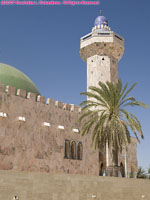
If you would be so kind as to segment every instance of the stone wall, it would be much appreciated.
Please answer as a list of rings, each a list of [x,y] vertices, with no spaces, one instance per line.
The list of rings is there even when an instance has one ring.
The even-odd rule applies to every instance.
[[[79,106],[67,104],[58,101],[54,102],[54,100],[48,98],[45,104],[45,97],[40,96],[36,97],[36,95],[32,93],[25,94],[27,93],[22,90],[15,91],[15,88],[8,86],[4,93],[3,89],[3,85],[0,85],[0,113],[6,113],[5,117],[0,116],[0,170],[34,171],[39,171],[51,173],[63,173],[93,175],[99,175],[99,159],[98,152],[93,150],[91,146],[91,139],[90,134],[83,137],[78,133],[72,130],[77,128],[80,132],[80,124],[78,123],[78,119],[81,110]],[[75,141],[77,145],[80,141],[83,146],[83,160],[71,159],[64,159],[64,142],[67,138],[70,142]],[[134,138],[132,143],[129,147],[127,154],[127,162],[128,172],[131,172],[131,167],[135,173],[137,170],[136,142]],[[122,162],[124,165],[124,153],[119,158],[118,166]],[[102,161],[105,167],[105,154]],[[44,126],[44,122],[49,123],[50,126]],[[58,129],[59,125],[64,127],[64,129]],[[25,121],[19,120],[19,117],[24,118]],[[110,158],[110,165],[111,163],[111,156]],[[15,96],[16,93],[19,96]]]
[[[144,200],[142,199],[149,200],[150,198],[150,194],[149,190],[150,186],[150,180],[130,179],[123,178],[105,177],[88,176],[80,175],[58,175],[44,173],[24,172],[0,171],[0,200],[12,200],[14,196],[18,196],[20,200],[94,200],[140,200]]]
[[[15,88],[11,87],[7,87],[4,93],[1,89],[0,98],[0,112],[6,113],[6,117],[0,117],[0,170],[39,171],[51,173],[62,173],[85,174],[99,175],[98,153],[91,149],[91,140],[90,136],[82,137],[79,133],[73,132],[73,129],[80,129],[80,126],[78,122],[78,118],[80,110],[79,106],[71,105],[56,101],[48,99],[46,105],[45,101],[45,97],[38,96],[38,97],[31,93],[26,94],[24,90],[17,91],[18,96],[15,96]],[[64,159],[64,142],[66,139],[70,141],[81,142],[83,146],[83,160]],[[43,126],[44,122],[50,123],[50,126]],[[19,120],[19,117],[23,117],[25,121]],[[64,127],[64,129],[58,129],[59,125]]]

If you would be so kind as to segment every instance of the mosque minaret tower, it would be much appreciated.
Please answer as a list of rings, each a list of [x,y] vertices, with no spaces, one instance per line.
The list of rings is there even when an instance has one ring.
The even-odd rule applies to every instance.
[[[87,91],[90,85],[91,86],[98,86],[98,82],[101,81],[105,83],[106,81],[113,82],[117,82],[118,78],[118,63],[122,56],[124,52],[124,39],[117,34],[112,31],[108,25],[108,21],[107,21],[106,17],[102,16],[102,12],[100,12],[100,16],[98,16],[95,20],[94,27],[92,28],[92,32],[84,36],[80,39],[80,55],[83,60],[87,63]]]
[[[108,21],[107,21],[106,17],[102,16],[102,12],[100,12],[100,16],[98,16],[95,20],[94,27],[92,28],[92,32],[84,36],[80,39],[80,55],[83,60],[87,63],[87,92],[89,88],[88,87],[93,86],[97,87],[99,82],[100,81],[104,83],[107,81],[112,82],[114,83],[118,81],[118,63],[120,59],[121,59],[124,52],[124,39],[117,34],[112,31],[108,25]],[[108,148],[108,144],[106,144],[106,165],[108,170],[108,167],[113,166],[113,160]],[[126,158],[125,160],[125,171],[127,175],[127,171]],[[92,98],[88,97],[87,97],[88,100]],[[92,108],[90,109],[94,109],[96,108]]]

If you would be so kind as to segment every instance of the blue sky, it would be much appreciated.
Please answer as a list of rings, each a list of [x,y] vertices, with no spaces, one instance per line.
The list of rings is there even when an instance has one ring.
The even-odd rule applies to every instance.
[[[86,64],[80,58],[79,49],[80,51],[80,38],[86,34],[91,32],[95,19],[99,14],[99,10],[103,9],[103,15],[107,17],[110,26],[113,31],[121,35],[125,40],[125,52],[123,57],[119,64],[119,76],[125,84],[128,80],[130,85],[137,81],[138,84],[132,93],[137,99],[150,105],[150,94],[149,90],[150,84],[150,14],[150,0],[127,0],[123,1],[119,0],[100,0],[100,5],[93,6],[67,6],[63,5],[59,6],[41,6],[43,5],[27,6],[14,5],[8,6],[0,6],[0,62],[12,65],[22,71],[30,77],[36,85],[43,96],[49,97],[64,102],[79,105],[84,98],[79,94],[86,90]],[[150,110],[146,110],[140,108],[131,110],[139,119],[142,125],[145,138],[138,147],[138,163],[146,169],[150,163]]]

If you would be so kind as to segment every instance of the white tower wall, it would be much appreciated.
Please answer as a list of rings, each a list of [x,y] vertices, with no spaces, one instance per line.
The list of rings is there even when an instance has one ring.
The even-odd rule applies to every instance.
[[[106,56],[95,55],[88,58],[87,59],[87,91],[90,85],[91,86],[98,86],[98,82],[100,81],[105,83],[107,81],[112,82],[116,82],[118,79],[118,62],[115,58],[107,56]]]
[[[89,86],[98,86],[98,82],[101,81],[105,83],[106,81],[113,82],[117,82],[118,80],[118,63],[122,56],[124,51],[124,39],[115,33],[111,31],[100,31],[102,30],[98,28],[99,32],[95,32],[95,28],[91,33],[81,38],[80,43],[80,55],[83,60],[87,63],[87,91]]]

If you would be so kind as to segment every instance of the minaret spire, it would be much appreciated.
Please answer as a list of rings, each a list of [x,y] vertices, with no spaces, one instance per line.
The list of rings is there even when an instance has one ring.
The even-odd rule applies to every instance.
[[[100,16],[102,16],[102,10],[100,10]]]

